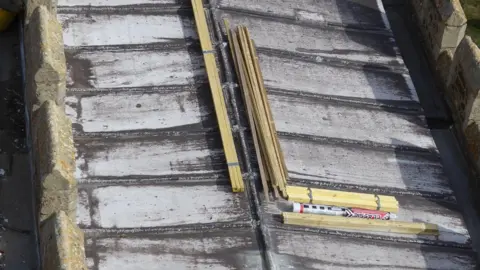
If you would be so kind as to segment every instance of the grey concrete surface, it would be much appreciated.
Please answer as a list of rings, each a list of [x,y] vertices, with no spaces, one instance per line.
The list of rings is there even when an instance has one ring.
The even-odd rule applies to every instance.
[[[0,250],[5,251],[5,259],[6,269],[19,270],[24,270],[38,269],[38,248],[35,230],[35,225],[33,205],[33,196],[29,152],[26,141],[22,78],[20,62],[20,50],[19,25],[16,21],[6,32],[0,33],[0,59],[2,59],[0,67],[0,168],[6,171],[5,177],[0,178],[0,213],[8,219],[6,231],[0,231]]]

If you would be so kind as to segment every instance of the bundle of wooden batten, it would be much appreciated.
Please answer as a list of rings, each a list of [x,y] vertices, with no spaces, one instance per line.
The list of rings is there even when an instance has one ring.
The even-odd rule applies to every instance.
[[[408,222],[392,220],[396,218],[396,214],[399,210],[399,204],[395,197],[391,196],[330,190],[295,186],[287,186],[288,201],[293,202],[293,212],[283,212],[282,216],[285,224],[315,227],[319,227],[329,229],[338,229],[368,231],[408,234],[439,235],[438,226],[434,224],[419,222]]]
[[[242,92],[256,152],[265,198],[268,200],[268,193],[271,186],[276,196],[280,195],[286,199],[287,171],[277,135],[271,111],[269,105],[257,54],[253,41],[250,37],[248,29],[244,26],[238,26],[235,30],[230,28],[229,22],[225,20],[225,25],[233,61]]]

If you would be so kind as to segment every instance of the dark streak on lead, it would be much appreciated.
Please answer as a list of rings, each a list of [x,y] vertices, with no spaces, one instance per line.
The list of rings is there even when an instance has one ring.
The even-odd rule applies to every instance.
[[[205,91],[210,89],[206,81],[204,82],[200,82],[197,84],[171,85],[150,86],[132,87],[105,88],[69,88],[67,92],[67,96],[85,97],[89,97],[107,94],[124,93],[129,93],[134,94],[139,93],[143,94],[160,93],[181,93],[186,92]]]
[[[106,228],[83,229],[87,237],[94,237],[98,239],[105,238],[127,236],[146,237],[151,236],[171,234],[180,236],[192,233],[197,234],[220,232],[226,231],[225,233],[234,231],[231,229],[250,230],[251,226],[247,220],[242,221],[233,223],[217,222],[205,224],[194,224],[170,226],[154,227],[149,227],[127,228],[123,229],[115,228]],[[177,233],[181,231],[181,235]]]
[[[104,176],[98,176],[86,179],[84,178],[78,180],[79,186],[90,189],[102,187],[113,186],[150,186],[154,185],[159,186],[165,185],[172,186],[193,186],[200,185],[204,186],[217,185],[222,188],[227,187],[230,183],[227,177],[227,170],[225,169],[215,173],[198,173],[186,174],[164,175],[157,176],[155,175],[137,175],[139,176],[131,175],[122,177]]]
[[[356,108],[368,108],[377,109],[383,111],[387,110],[391,111],[394,110],[400,112],[405,112],[413,115],[417,114],[419,115],[423,115],[423,109],[419,103],[415,101],[382,100],[376,99],[362,98],[339,96],[334,96],[296,90],[295,91],[291,90],[272,87],[267,87],[267,92],[272,95],[289,97],[296,98],[302,98],[321,101],[328,101],[349,104],[351,105],[356,104],[359,106]]]
[[[268,92],[275,96],[287,98],[298,103],[313,104],[331,104],[340,107],[346,107],[364,110],[368,109],[369,110],[393,112],[401,115],[408,116],[412,119],[417,118],[416,124],[421,127],[428,128],[423,114],[423,110],[419,103],[415,101],[405,101],[383,100],[351,97],[333,96],[295,90],[286,90],[267,86]]]
[[[96,52],[100,51],[105,52],[116,52],[120,51],[122,52],[127,51],[131,52],[138,51],[149,51],[153,52],[158,51],[172,51],[185,50],[198,51],[198,55],[200,55],[200,45],[199,41],[191,39],[171,39],[163,38],[170,41],[166,42],[160,42],[141,44],[129,44],[107,45],[99,45],[77,46],[65,46],[65,51],[71,54],[81,53]]]
[[[189,139],[185,137],[216,137],[220,135],[218,128],[204,128],[206,129],[186,130],[174,130],[176,129],[168,130],[163,129],[157,130],[133,130],[125,131],[103,132],[92,132],[88,133],[74,134],[75,142],[84,143],[93,142],[91,143],[109,141],[114,142],[129,141],[133,142],[142,139],[148,141],[159,140],[157,139],[174,140],[171,138],[179,139],[181,142]]]
[[[380,64],[373,64],[369,62],[364,62],[356,60],[344,59],[340,59],[334,56],[319,56],[315,54],[322,53],[343,54],[347,54],[357,52],[353,50],[352,51],[340,50],[321,50],[309,51],[298,48],[296,51],[292,51],[262,47],[258,47],[257,49],[258,53],[269,56],[273,56],[285,59],[293,60],[321,65],[326,65],[341,68],[359,70],[369,70],[374,72],[392,74],[408,74],[408,69],[406,69],[404,65],[396,61],[391,61],[388,66]],[[369,53],[363,52],[361,54],[377,56],[378,54],[373,52]]]
[[[437,200],[452,203],[456,202],[453,192],[443,193],[437,193],[422,191],[418,191],[405,189],[369,186],[349,184],[334,183],[326,181],[301,179],[297,177],[290,177],[289,182],[290,183],[296,186],[303,186],[315,188],[322,188],[334,190],[355,192],[368,193],[387,195],[408,195]]]
[[[241,127],[238,132],[239,134],[239,139],[248,174],[249,174],[244,180],[246,187],[246,191],[248,198],[250,214],[255,223],[253,224],[262,260],[262,266],[264,269],[268,269],[272,268],[273,263],[267,255],[267,245],[266,240],[267,234],[261,225],[262,217],[259,212],[260,203],[258,197],[259,195],[255,187],[259,181],[259,177],[253,174],[253,168],[255,165],[252,160],[248,146],[247,136],[249,136]],[[214,29],[220,42],[220,50],[226,75],[226,79],[229,84],[228,88],[236,122],[240,125],[244,124],[241,113],[245,113],[245,109],[243,105],[239,87],[234,87],[232,83],[237,83],[234,69],[232,69],[233,63],[230,62],[230,47],[224,46],[224,44],[227,45],[226,37],[223,33],[220,23],[224,22],[218,17],[214,7],[210,13],[214,25]]]
[[[177,4],[138,4],[132,5],[110,6],[92,6],[88,5],[84,6],[58,6],[57,11],[58,14],[88,14],[86,15],[94,14],[117,15],[160,15],[164,14],[166,15],[175,14],[188,15],[193,16],[193,12],[191,8],[190,0],[179,0]]]
[[[289,232],[308,233],[321,234],[328,235],[353,239],[356,241],[360,240],[373,241],[403,244],[416,244],[433,246],[442,247],[463,249],[469,251],[471,250],[471,246],[469,243],[465,244],[461,244],[452,242],[446,242],[438,240],[431,240],[423,238],[410,238],[398,236],[388,236],[364,233],[362,232],[351,232],[339,230],[318,228],[310,227],[302,227],[291,225],[284,224],[277,221],[275,221],[268,227],[278,230]]]
[[[346,31],[353,31],[367,33],[372,33],[387,36],[392,36],[390,30],[383,27],[373,27],[365,25],[361,26],[352,24],[348,24],[336,23],[329,22],[321,24],[304,20],[298,20],[298,18],[294,16],[288,16],[275,14],[266,12],[254,11],[231,7],[220,7],[219,10],[227,12],[232,14],[241,15],[249,17],[255,17],[267,20],[273,21],[280,22],[293,25],[305,26],[322,29],[328,28]]]
[[[93,84],[89,81],[94,77],[93,66],[90,60],[77,58],[75,54],[66,50],[65,52],[65,56],[67,64],[67,71],[73,82],[74,83],[67,83],[67,87],[88,88],[92,88]]]
[[[289,132],[277,131],[278,136],[282,139],[294,141],[303,141],[312,142],[317,144],[328,145],[336,145],[346,147],[360,148],[367,149],[373,151],[389,151],[394,150],[400,153],[423,154],[428,155],[440,162],[439,158],[438,149],[430,149],[422,148],[411,145],[401,145],[383,144],[375,142],[369,141],[362,141],[347,139],[327,137],[321,136],[309,135],[294,133]]]

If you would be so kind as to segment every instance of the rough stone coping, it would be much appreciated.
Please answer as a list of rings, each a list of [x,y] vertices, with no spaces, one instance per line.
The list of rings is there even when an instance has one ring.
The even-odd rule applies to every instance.
[[[26,80],[27,87],[26,92],[28,110],[32,120],[30,124],[33,143],[32,149],[35,160],[35,178],[39,216],[40,249],[42,260],[42,270],[82,270],[86,269],[83,232],[76,226],[77,183],[74,177],[75,159],[71,122],[66,115],[63,107],[66,89],[66,64],[64,52],[63,33],[61,26],[57,19],[56,12],[57,0],[27,0],[25,16],[26,26],[25,32]]]
[[[447,91],[446,95],[447,101],[450,105],[453,114],[458,114],[462,120],[462,123],[455,123],[467,137],[467,141],[478,140],[480,141],[480,136],[477,140],[473,135],[478,133],[474,132],[473,133],[471,124],[474,122],[479,123],[480,121],[480,100],[479,96],[480,84],[480,50],[469,36],[465,36],[460,43],[454,54],[452,63],[449,70],[448,79],[446,86]],[[462,92],[453,92],[457,90],[455,84],[460,77],[464,83]],[[458,108],[453,105],[456,104],[464,104],[465,108]],[[467,136],[467,127],[469,131]]]
[[[434,33],[440,34],[442,38],[437,41],[432,41],[431,48],[426,48],[427,52],[434,55],[434,67],[437,75],[444,87],[445,92],[444,97],[452,110],[455,121],[455,126],[457,131],[465,136],[467,153],[477,166],[480,171],[480,98],[479,94],[480,86],[480,50],[469,36],[464,36],[467,20],[463,9],[459,0],[410,0],[411,5],[420,22],[429,21],[429,17],[434,11],[439,13],[444,27],[421,23],[418,25],[424,36],[426,31],[437,31]],[[463,89],[457,89],[455,83],[460,78],[464,81]],[[444,32],[437,33],[439,28]],[[465,104],[459,107],[458,104]],[[435,54],[439,53],[438,58]]]
[[[450,50],[446,50],[441,53],[437,59],[436,71],[439,75],[439,77],[446,89],[448,85],[450,85],[450,84],[453,62],[454,53]]]
[[[50,12],[45,6],[38,6],[33,12],[27,25],[26,24],[25,35],[26,77],[26,90],[28,99],[29,113],[34,112],[41,104],[47,100],[54,100],[58,105],[63,106],[66,92],[66,63],[64,51],[63,36],[62,28],[55,15]]]
[[[465,36],[458,46],[456,53],[454,57],[454,65],[459,65],[461,66],[466,85],[466,87],[474,91],[478,92],[480,89],[480,50],[476,44],[473,41],[470,36]]]
[[[446,25],[459,27],[464,25],[467,23],[467,19],[459,0],[410,0],[416,14],[421,17],[428,16],[433,11],[438,12],[441,17],[441,19]],[[435,11],[430,9],[435,8]]]
[[[41,6],[45,7],[51,14],[56,16],[57,12],[57,6],[58,0],[10,0],[13,1],[25,1],[25,23],[28,24],[30,20],[35,9]]]
[[[442,18],[442,20],[446,25],[460,27],[467,23],[467,19],[459,0],[436,0],[431,3],[435,4]],[[432,1],[428,0],[426,1]]]
[[[480,98],[479,94],[480,86],[480,50],[470,37],[466,36],[462,41],[458,47],[454,57],[454,67],[458,66],[461,68],[454,68],[463,74],[454,74],[454,76],[462,76],[465,82],[466,94],[466,103],[465,122],[461,125],[466,138],[468,151],[479,168],[480,168],[480,117]]]
[[[84,237],[83,231],[76,226],[75,222],[70,219],[67,214],[62,211],[60,211],[53,214],[40,225],[40,250],[42,258],[42,269],[47,270],[86,270],[87,268],[85,262]]]
[[[86,269],[83,233],[76,225],[77,184],[73,174],[75,162],[71,123],[61,107],[53,101],[47,100],[34,115],[32,127],[37,186],[38,196],[38,203],[40,226],[40,246],[43,270],[69,270]]]
[[[47,100],[35,114],[32,123],[33,143],[35,154],[36,176],[39,188],[39,200],[38,204],[40,212],[39,215],[40,221],[42,221],[56,211],[61,210],[65,212],[73,219],[75,219],[76,213],[77,191],[77,183],[74,177],[75,159],[75,149],[73,143],[72,129],[71,122],[64,112],[63,108],[56,105],[54,101]]]

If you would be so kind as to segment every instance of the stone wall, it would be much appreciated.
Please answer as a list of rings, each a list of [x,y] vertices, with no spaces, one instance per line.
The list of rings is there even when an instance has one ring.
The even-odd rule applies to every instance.
[[[460,4],[459,0],[413,0],[411,1],[413,9],[422,37],[431,62],[436,62],[440,54],[445,51],[454,51],[461,41],[465,33],[467,22],[465,14]]]
[[[451,60],[452,63],[446,78],[445,97],[452,111],[452,115],[454,119],[455,126],[464,133],[468,149],[476,165],[480,168],[480,130],[478,125],[480,124],[480,99],[479,95],[480,85],[480,50],[470,37],[466,36],[462,41],[456,50]]]
[[[74,177],[75,163],[75,149],[73,143],[71,122],[64,112],[64,101],[66,89],[66,63],[63,45],[63,34],[61,26],[57,20],[55,0],[27,0],[25,10],[25,23],[24,40],[27,107],[30,121],[30,130],[32,141],[32,153],[34,161],[37,204],[40,237],[40,247],[43,270],[86,270],[83,232],[76,226],[77,184]]]

